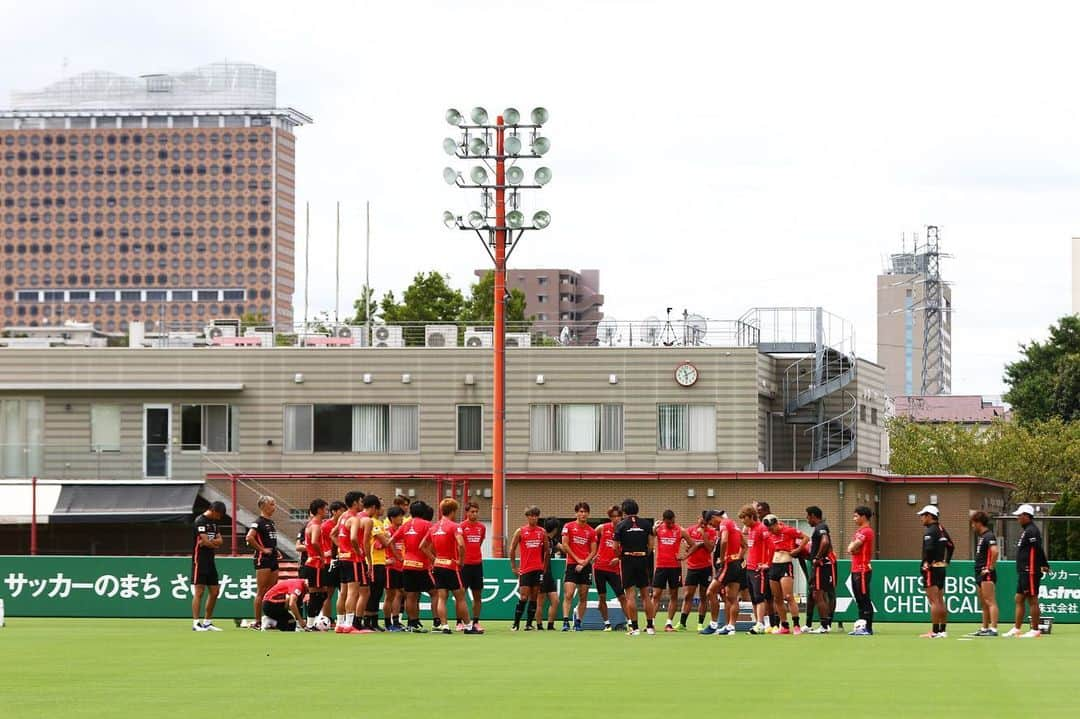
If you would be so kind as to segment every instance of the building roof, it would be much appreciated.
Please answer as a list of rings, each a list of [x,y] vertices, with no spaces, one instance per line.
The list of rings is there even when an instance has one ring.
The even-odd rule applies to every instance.
[[[952,422],[982,424],[988,424],[998,418],[1011,419],[1011,411],[1002,405],[996,404],[977,395],[928,395],[924,396],[899,396],[895,398],[895,416],[908,418],[915,422],[933,423],[938,422]]]

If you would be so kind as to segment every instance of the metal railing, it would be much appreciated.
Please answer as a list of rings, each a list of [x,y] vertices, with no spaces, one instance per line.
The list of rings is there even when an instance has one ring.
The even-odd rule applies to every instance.
[[[851,355],[855,355],[855,336],[853,324],[846,319],[817,307],[757,307],[749,310],[738,320],[757,329],[760,343],[777,344],[811,344],[835,347],[845,347]]]
[[[811,471],[824,469],[844,459],[854,451],[856,436],[856,428],[858,403],[856,397],[848,392],[844,392],[844,398],[849,405],[845,411],[807,428],[804,432],[811,437],[813,452],[813,459],[806,469]]]
[[[844,341],[839,347],[827,346],[819,353],[799,359],[788,366],[785,370],[783,384],[785,403],[785,411],[789,414],[828,393],[836,391],[847,385],[854,377],[856,363],[853,352],[847,351]]]

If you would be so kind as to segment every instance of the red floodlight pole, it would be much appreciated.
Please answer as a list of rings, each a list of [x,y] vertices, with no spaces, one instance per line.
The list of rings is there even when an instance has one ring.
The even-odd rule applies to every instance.
[[[495,204],[496,222],[494,250],[495,271],[494,277],[493,388],[492,516],[493,556],[505,557],[505,475],[504,458],[505,424],[505,287],[506,265],[505,178],[504,119],[500,114],[496,121],[496,145]]]

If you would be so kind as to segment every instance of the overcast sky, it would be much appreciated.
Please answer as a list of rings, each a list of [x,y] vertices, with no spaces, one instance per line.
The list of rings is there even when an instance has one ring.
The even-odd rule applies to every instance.
[[[927,224],[939,224],[954,301],[953,393],[999,394],[1003,364],[1016,356],[1017,343],[1046,335],[1046,327],[1069,310],[1069,238],[1076,233],[1080,159],[1075,34],[1078,13],[1068,4],[906,3],[769,3],[581,1],[573,2],[140,2],[0,2],[5,32],[0,104],[11,90],[37,88],[69,74],[95,69],[130,75],[183,70],[220,59],[255,62],[277,71],[279,105],[296,107],[316,120],[298,131],[298,200],[312,203],[311,311],[334,308],[334,201],[344,202],[343,312],[363,283],[363,202],[373,203],[372,284],[378,292],[403,289],[416,271],[440,269],[462,290],[489,261],[475,237],[442,229],[442,210],[468,211],[474,199],[441,180],[445,107],[549,107],[553,183],[526,200],[525,209],[550,209],[554,220],[546,231],[526,235],[510,266],[599,268],[608,316],[635,321],[673,306],[717,318],[735,318],[752,306],[820,305],[856,323],[859,354],[875,359],[876,280],[885,256]]]

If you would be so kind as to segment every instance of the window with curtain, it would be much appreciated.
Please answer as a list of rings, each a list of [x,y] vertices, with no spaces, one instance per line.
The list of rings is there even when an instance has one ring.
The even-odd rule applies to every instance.
[[[391,405],[390,410],[390,452],[418,452],[419,446],[418,405]]]
[[[352,428],[353,433],[351,447],[353,452],[386,452],[388,448],[389,426],[390,421],[388,405],[357,405],[352,407],[352,415],[353,419]]]
[[[714,405],[659,404],[658,408],[657,421],[657,446],[660,451],[700,452],[714,452],[716,448],[716,417]]]
[[[41,474],[42,460],[43,402],[39,399],[0,399],[0,437],[2,441],[0,456],[0,478],[26,478]]]
[[[623,452],[623,405],[576,404],[548,404],[533,405],[530,409],[530,452]]]
[[[119,405],[92,404],[90,409],[91,419],[91,450],[95,452],[120,452],[120,424],[121,414]]]
[[[483,405],[458,405],[457,410],[457,438],[456,451],[461,452],[479,452],[483,450]]]
[[[284,409],[284,449],[288,452],[312,452],[312,424],[313,406],[309,404],[302,405],[286,405]]]
[[[217,404],[181,405],[181,450],[216,452],[236,452],[236,431],[237,421],[234,410],[230,405]]]

